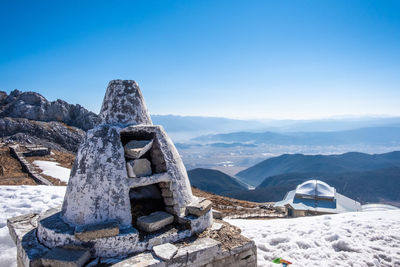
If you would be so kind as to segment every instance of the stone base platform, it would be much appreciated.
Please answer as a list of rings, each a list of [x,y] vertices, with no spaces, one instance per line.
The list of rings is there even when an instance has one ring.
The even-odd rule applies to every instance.
[[[53,255],[60,254],[60,258],[65,254],[69,255],[76,254],[76,260],[71,260],[64,266],[113,266],[117,267],[128,266],[141,266],[146,267],[155,266],[159,267],[170,266],[257,266],[257,252],[254,242],[240,235],[237,229],[223,221],[216,222],[202,234],[189,237],[191,232],[187,230],[183,232],[172,229],[167,229],[161,233],[155,233],[145,238],[141,237],[139,242],[146,242],[142,250],[135,253],[118,254],[126,256],[109,256],[105,247],[98,251],[92,247],[83,247],[78,245],[61,246],[51,249],[37,238],[39,214],[28,214],[9,219],[7,223],[9,228],[10,234],[17,247],[17,262],[19,267],[38,266],[61,266],[59,259]],[[174,238],[169,239],[170,233]],[[54,210],[49,214],[55,214]],[[112,246],[109,251],[113,251]]]

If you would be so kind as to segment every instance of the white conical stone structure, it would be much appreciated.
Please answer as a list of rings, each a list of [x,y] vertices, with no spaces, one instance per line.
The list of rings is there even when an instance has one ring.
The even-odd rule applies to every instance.
[[[139,124],[152,125],[151,119],[144,101],[143,96],[137,83],[132,80],[111,80],[107,88],[99,116],[102,124],[122,124],[137,125]]]
[[[101,122],[97,127],[87,132],[86,136],[79,148],[71,173],[62,208],[61,216],[64,222],[72,226],[79,226],[110,221],[117,221],[121,228],[133,226],[129,193],[130,188],[160,183],[167,184],[172,195],[168,198],[169,212],[176,216],[181,217],[185,216],[185,206],[195,199],[192,194],[190,185],[184,165],[175,147],[161,126],[153,126],[142,95],[136,81],[130,81],[114,80],[109,83],[100,114]],[[151,176],[132,179],[128,177],[124,150],[121,135],[125,137],[150,135],[156,148],[151,154],[152,159],[157,166],[155,166],[156,172]]]

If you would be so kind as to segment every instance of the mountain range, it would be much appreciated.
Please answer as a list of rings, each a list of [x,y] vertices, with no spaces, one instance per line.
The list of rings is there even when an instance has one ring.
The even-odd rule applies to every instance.
[[[394,152],[379,154],[374,154],[372,155],[364,153],[353,152],[337,155],[314,155],[292,154],[285,154],[280,156],[267,159],[259,163],[236,174],[240,178],[245,182],[252,185],[257,186],[269,177],[282,174],[291,173],[307,173],[311,172],[326,173],[339,173],[355,171],[365,171],[393,167],[400,167],[400,154],[399,150]]]
[[[320,155],[311,156],[299,154],[291,155],[284,155],[269,159],[246,170],[243,173],[249,170],[261,172],[260,177],[265,177],[262,181],[254,190],[236,189],[234,178],[215,170],[203,169],[198,169],[188,172],[191,183],[203,190],[238,199],[257,202],[271,202],[282,200],[287,192],[296,188],[298,184],[310,179],[319,179],[336,188],[338,192],[363,203],[380,202],[400,206],[400,151],[390,153],[369,155],[364,153],[349,153],[328,156]]]
[[[246,190],[247,188],[241,184],[234,178],[220,171],[216,170],[200,168],[199,168],[188,171],[188,175],[191,185],[204,191],[205,191],[217,194],[222,194],[225,192],[241,190]]]
[[[378,145],[400,145],[400,124],[396,124],[391,126],[369,127],[343,131],[317,132],[293,132],[279,133],[267,131],[268,132],[236,132],[221,134],[213,134],[200,136],[192,139],[193,142],[208,143],[216,142],[235,143],[260,144],[289,145],[307,145],[320,146],[337,145],[361,144]]]

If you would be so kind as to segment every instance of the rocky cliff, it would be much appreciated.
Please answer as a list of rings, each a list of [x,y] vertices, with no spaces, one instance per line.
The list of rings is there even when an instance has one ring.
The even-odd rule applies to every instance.
[[[39,94],[34,92],[22,92],[18,90],[14,90],[9,94],[0,91],[0,137],[6,142],[13,142],[44,145],[57,150],[66,150],[76,152],[84,136],[86,131],[94,127],[99,121],[98,116],[94,113],[87,110],[79,105],[73,105],[61,100],[51,102]]]
[[[31,120],[47,122],[53,121],[65,123],[70,126],[74,126],[83,130],[86,131],[94,127],[98,121],[98,116],[94,113],[87,110],[79,105],[73,105],[59,99],[55,101],[51,102],[38,93],[32,92],[22,92],[18,90],[14,90],[8,95],[4,92],[0,92],[0,118],[8,117],[17,118],[25,118]]]

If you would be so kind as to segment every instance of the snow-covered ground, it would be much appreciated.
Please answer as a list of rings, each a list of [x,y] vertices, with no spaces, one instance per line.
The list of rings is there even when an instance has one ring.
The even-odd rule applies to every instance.
[[[44,174],[68,183],[69,178],[71,170],[67,168],[60,166],[59,166],[57,162],[47,161],[37,160],[32,163],[41,169],[43,173]]]
[[[53,207],[61,205],[62,203],[66,188],[65,186],[0,186],[0,267],[5,267],[16,266],[16,248],[9,234],[7,223],[7,218],[9,218],[20,215],[34,212],[39,213]]]
[[[278,256],[293,262],[293,267],[298,266],[306,267],[313,266],[400,266],[400,210],[363,212],[290,219],[260,220],[227,220],[231,223],[241,228],[244,235],[254,240],[258,247],[258,266],[280,266],[270,262]],[[16,266],[16,248],[8,233],[6,222],[7,218],[23,214],[42,211],[62,204],[66,188],[61,186],[0,186],[0,267]]]
[[[262,220],[227,220],[228,222],[242,228],[242,234],[255,241],[258,248],[258,266],[279,266],[271,262],[274,258],[281,257],[293,263],[289,266],[363,266],[400,266],[400,210],[391,210],[389,211],[379,211],[348,213],[290,219]]]

